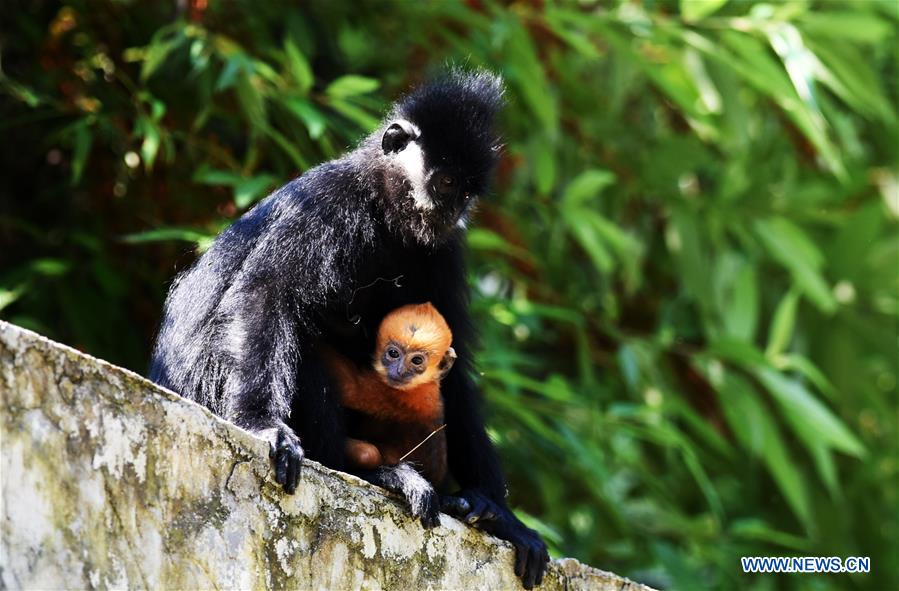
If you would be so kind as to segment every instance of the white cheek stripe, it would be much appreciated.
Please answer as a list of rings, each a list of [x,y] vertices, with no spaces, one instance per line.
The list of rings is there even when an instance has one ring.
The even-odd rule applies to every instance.
[[[426,174],[422,149],[418,143],[414,140],[409,142],[405,148],[395,155],[397,161],[403,169],[406,177],[409,181],[412,188],[411,195],[418,209],[429,210],[434,208],[434,204],[427,191],[425,180]]]

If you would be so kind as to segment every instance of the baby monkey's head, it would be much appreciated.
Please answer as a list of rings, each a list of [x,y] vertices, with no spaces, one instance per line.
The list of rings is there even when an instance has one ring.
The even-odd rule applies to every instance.
[[[452,334],[444,318],[430,303],[403,306],[393,311],[384,318],[380,324],[373,364],[375,370],[388,386],[399,389],[410,389],[426,383],[440,380],[451,368],[457,355],[451,346]]]

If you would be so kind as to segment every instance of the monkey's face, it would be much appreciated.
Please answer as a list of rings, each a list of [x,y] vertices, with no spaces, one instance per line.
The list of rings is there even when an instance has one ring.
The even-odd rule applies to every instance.
[[[393,388],[404,390],[412,389],[420,385],[438,380],[448,372],[456,358],[455,352],[451,346],[445,353],[435,355],[430,350],[409,348],[398,342],[390,340],[377,357],[375,364],[375,369],[386,384]]]
[[[402,233],[424,243],[438,242],[459,228],[464,228],[478,196],[485,192],[499,152],[498,140],[493,131],[493,120],[501,102],[501,82],[488,74],[456,74],[448,78],[423,87],[408,97],[395,108],[381,137],[381,148],[388,164],[388,222]]]
[[[402,344],[391,341],[384,349],[379,360],[379,373],[386,384],[394,388],[403,389],[412,388],[428,381],[429,355],[428,351],[404,348]]]

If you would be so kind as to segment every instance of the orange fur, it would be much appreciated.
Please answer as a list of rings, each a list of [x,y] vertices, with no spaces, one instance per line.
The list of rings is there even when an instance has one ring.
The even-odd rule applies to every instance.
[[[411,390],[423,384],[436,382],[438,378],[438,365],[452,344],[452,334],[443,316],[430,303],[406,305],[395,310],[383,319],[379,327],[373,365],[374,369],[383,377],[386,371],[381,361],[383,352],[391,341],[401,343],[408,349],[414,349],[428,354],[428,365],[426,370],[405,384],[393,389]]]
[[[378,375],[370,370],[350,380],[343,381],[341,385],[341,399],[344,406],[378,418],[401,422],[430,423],[440,420],[442,413],[442,403],[439,386],[436,382],[422,384],[412,389],[404,389],[394,388],[384,383]],[[350,363],[345,360],[339,360],[338,363]]]
[[[330,348],[323,349],[323,357],[338,388],[343,406],[361,413],[367,417],[358,435],[349,435],[346,451],[349,464],[371,469],[373,462],[394,464],[443,422],[443,407],[439,384],[442,375],[440,364],[451,348],[452,334],[445,320],[430,303],[399,307],[385,317],[379,328],[372,368],[361,370],[351,361]],[[384,353],[391,343],[402,346],[405,350],[427,355],[426,369],[400,386],[389,386],[382,360]],[[446,461],[445,436],[440,434],[408,459],[418,463],[426,476],[436,483],[445,478],[447,470]],[[352,438],[363,435],[363,440]]]

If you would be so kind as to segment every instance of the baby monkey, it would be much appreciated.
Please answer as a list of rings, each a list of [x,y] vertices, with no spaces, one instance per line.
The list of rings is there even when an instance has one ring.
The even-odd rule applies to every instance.
[[[382,320],[378,331],[372,369],[361,371],[347,359],[332,351],[325,356],[348,416],[346,453],[348,464],[356,468],[373,469],[383,465],[395,465],[403,461],[414,463],[423,476],[436,487],[447,479],[446,437],[440,430],[443,425],[443,407],[439,383],[453,365],[456,355],[451,345],[452,334],[443,316],[429,303],[403,306],[393,311]]]

